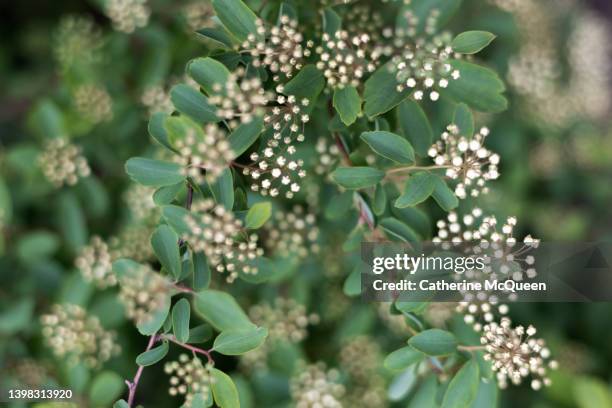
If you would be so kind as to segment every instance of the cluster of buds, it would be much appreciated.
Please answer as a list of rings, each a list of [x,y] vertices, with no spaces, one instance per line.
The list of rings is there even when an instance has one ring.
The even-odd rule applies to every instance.
[[[507,305],[487,302],[472,302],[462,301],[457,305],[455,310],[459,313],[463,315],[464,322],[472,327],[475,331],[479,332],[482,330],[483,324],[489,324],[494,322],[499,315],[503,316],[508,314],[509,308]]]
[[[234,281],[240,272],[247,274],[256,274],[258,270],[254,263],[255,259],[263,254],[263,250],[257,246],[258,238],[256,234],[247,235],[243,228],[243,222],[235,218],[233,213],[220,205],[216,205],[212,199],[207,199],[193,204],[191,211],[185,218],[185,222],[190,232],[183,234],[182,238],[191,245],[194,251],[205,253],[210,264],[219,272],[228,274],[227,279],[230,283]]]
[[[20,384],[29,388],[41,388],[45,383],[49,377],[49,371],[47,367],[39,362],[31,358],[21,358],[14,362],[10,361],[7,367],[6,366],[9,377],[14,377]]]
[[[324,363],[318,363],[299,368],[296,375],[291,379],[290,386],[291,396],[295,404],[295,408],[316,408],[320,407],[333,408],[338,408],[342,407],[341,399],[345,393],[345,389],[343,385],[339,384],[340,374],[336,369],[327,370]]]
[[[112,264],[113,260],[108,246],[99,236],[93,236],[89,245],[82,248],[75,261],[75,265],[81,273],[86,281],[95,283],[98,288],[102,289],[116,285],[117,281],[116,277],[112,271]]]
[[[362,385],[367,385],[377,373],[380,368],[381,354],[380,346],[371,338],[367,336],[357,336],[349,341],[341,348],[340,355],[340,367],[349,374],[353,382]]]
[[[91,171],[87,161],[85,157],[81,155],[81,149],[75,145],[71,144],[65,138],[54,138],[46,141],[44,151],[38,156],[38,162],[45,177],[57,187],[65,185],[75,185],[80,178],[89,176]]]
[[[166,278],[152,270],[149,266],[141,265],[132,269],[127,273],[119,278],[120,289],[119,298],[124,305],[127,317],[139,324],[145,324],[150,321],[159,310],[163,308],[169,302],[170,290],[170,283]]]
[[[109,94],[104,88],[91,84],[78,86],[74,92],[74,103],[78,112],[87,120],[95,124],[109,121],[113,118],[112,100]]]
[[[335,168],[340,159],[340,150],[337,144],[330,141],[328,137],[318,137],[315,147],[318,162],[315,166],[314,170],[317,175],[326,175],[330,173],[333,168]]]
[[[338,31],[332,36],[326,33],[323,34],[323,44],[317,47],[316,51],[319,57],[316,67],[323,72],[329,86],[333,88],[342,88],[346,86],[359,86],[366,74],[373,72],[376,68],[375,59],[373,55],[368,55],[367,47],[370,41],[369,35],[365,34],[355,35],[351,35],[346,31]]]
[[[154,86],[150,86],[145,89],[141,96],[141,103],[147,108],[149,115],[152,115],[159,112],[171,114],[174,109],[168,90],[167,92],[160,84]]]
[[[185,401],[182,406],[188,408],[199,406],[205,401],[209,394],[211,385],[213,381],[211,374],[212,365],[208,364],[204,365],[201,360],[197,357],[190,358],[187,354],[180,354],[178,361],[167,362],[164,367],[165,373],[171,376],[169,381],[170,383],[169,394],[172,396],[184,396]],[[197,399],[203,399],[199,404]]]
[[[453,274],[458,279],[469,279],[473,281],[480,282],[487,278],[494,279],[501,275],[508,277],[516,281],[522,281],[525,277],[532,280],[537,274],[535,267],[535,257],[528,253],[539,246],[539,240],[528,235],[519,243],[512,233],[518,220],[514,217],[508,217],[500,231],[497,227],[498,222],[496,216],[483,216],[481,208],[474,208],[471,212],[460,218],[455,212],[450,212],[445,220],[439,220],[436,224],[438,231],[437,236],[432,241],[446,250],[459,247],[468,256],[476,256],[487,255],[484,259],[485,267],[481,269],[470,269],[461,274]],[[470,302],[475,298],[480,301],[498,302],[498,298],[487,291],[481,291],[477,293],[464,293],[464,300]],[[509,293],[508,300],[516,300],[516,293]]]
[[[67,360],[71,364],[82,362],[91,368],[97,367],[119,353],[120,349],[116,342],[116,333],[106,330],[102,327],[98,318],[94,316],[88,316],[84,308],[73,304],[63,305],[57,304],[52,307],[51,313],[41,317],[42,331],[46,343],[57,357]]]
[[[57,60],[62,69],[66,70],[72,67],[76,64],[89,64],[98,62],[100,59],[100,51],[104,43],[101,31],[96,27],[91,19],[85,17],[67,16],[61,20],[53,38],[54,46],[54,53]]]
[[[537,339],[533,337],[536,333],[536,329],[532,326],[525,328],[521,326],[513,327],[510,319],[503,317],[499,323],[493,322],[484,326],[481,341],[486,350],[484,359],[492,362],[492,368],[496,373],[499,387],[503,389],[508,386],[508,381],[515,385],[520,384],[526,377],[531,376],[531,388],[537,390],[550,385],[551,381],[547,376],[548,369],[556,369],[558,365],[555,360],[550,360],[550,351],[546,346],[543,339]]]
[[[153,195],[156,189],[138,184],[131,184],[124,194],[123,198],[129,209],[130,213],[134,218],[135,220],[142,221],[150,220],[154,218],[158,215],[159,209],[156,205],[153,199]]]
[[[459,128],[452,123],[441,136],[441,140],[430,147],[428,154],[433,160],[436,166],[446,168],[446,176],[454,180],[460,180],[455,188],[455,194],[461,199],[467,198],[468,193],[475,198],[481,193],[488,193],[487,181],[497,179],[499,175],[498,167],[500,156],[484,147],[485,138],[489,135],[489,129],[485,127],[481,128],[474,136],[470,138],[460,135]]]
[[[257,35],[251,33],[242,45],[243,50],[248,52],[254,57],[253,62],[253,66],[258,67],[263,66],[270,70],[273,75],[273,80],[277,82],[282,78],[291,78],[295,72],[299,71],[302,67],[305,59],[311,55],[312,41],[307,41],[303,46],[304,40],[303,35],[297,30],[298,22],[289,18],[287,15],[281,15],[279,26],[267,27],[265,22],[260,19],[256,20],[257,30]]]
[[[154,256],[154,252],[150,243],[150,239],[153,229],[151,225],[139,223],[133,223],[123,228],[118,235],[110,238],[108,242],[112,259],[128,258],[140,262],[150,261]]]
[[[291,212],[278,211],[274,215],[271,221],[266,228],[268,233],[264,242],[266,248],[270,248],[275,253],[284,255],[295,255],[301,258],[306,258],[310,253],[315,254],[319,252],[319,246],[317,243],[319,231],[316,225],[316,219],[314,214],[310,213],[306,213],[303,207],[296,205]]]
[[[303,168],[303,160],[299,159],[291,159],[296,152],[295,146],[289,145],[281,153],[276,153],[275,149],[269,146],[264,149],[262,153],[253,152],[249,158],[255,163],[250,167],[243,168],[243,174],[248,176],[254,181],[251,185],[251,190],[256,191],[265,196],[268,195],[275,197],[279,195],[281,190],[285,190],[285,194],[286,198],[292,198],[294,194],[300,191],[300,187],[299,180],[306,176],[306,172]]]
[[[343,18],[342,25],[345,30],[352,34],[355,33],[366,33],[370,38],[372,42],[377,43],[381,40],[381,34],[385,26],[385,22],[382,14],[374,9],[375,5],[367,4],[355,4],[347,9],[342,18]]]
[[[276,298],[273,305],[265,303],[259,305],[255,305],[249,309],[249,316],[253,322],[260,326],[268,328],[270,341],[291,342],[296,343],[305,339],[308,333],[307,326],[319,323],[319,316],[315,314],[308,315],[305,307],[292,299]]]
[[[189,3],[183,7],[182,12],[184,18],[188,28],[192,31],[195,31],[210,26],[214,12],[211,2],[194,1],[194,2]]]
[[[138,28],[145,27],[148,23],[151,11],[146,2],[146,0],[108,0],[106,4],[106,13],[112,22],[115,29],[122,32],[131,33]]]
[[[434,327],[442,327],[446,325],[449,320],[453,315],[457,307],[456,303],[450,302],[430,302],[427,308],[423,314],[424,319],[430,324]]]
[[[215,124],[207,124],[202,133],[197,132],[193,129],[189,129],[185,137],[175,142],[175,147],[179,154],[175,159],[182,167],[182,171],[185,176],[193,178],[196,183],[200,184],[207,180],[212,183],[218,178],[235,156],[230,144],[223,130]]]

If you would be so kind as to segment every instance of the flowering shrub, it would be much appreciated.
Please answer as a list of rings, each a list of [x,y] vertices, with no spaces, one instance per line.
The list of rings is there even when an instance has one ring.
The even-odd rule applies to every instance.
[[[596,121],[609,98],[604,85],[608,61],[602,61],[602,73],[584,61],[578,49],[569,53],[572,87],[561,86],[548,14],[535,0],[479,1],[488,18],[515,22],[523,34],[518,51],[507,45],[503,27],[466,17],[475,7],[457,0],[361,1],[297,1],[219,0],[161,4],[145,0],[108,0],[98,11],[108,19],[105,30],[87,17],[67,16],[58,24],[53,39],[58,89],[32,106],[27,123],[41,143],[0,146],[0,200],[0,264],[3,281],[11,282],[4,270],[25,271],[26,278],[16,277],[15,294],[36,293],[9,300],[0,315],[0,361],[8,385],[35,388],[50,386],[75,390],[73,406],[114,407],[376,407],[398,406],[493,407],[501,400],[535,399],[539,389],[556,396],[567,382],[562,359],[556,361],[556,340],[547,336],[551,329],[537,331],[523,305],[505,303],[487,293],[467,294],[460,303],[410,302],[367,303],[361,300],[360,242],[378,242],[463,244],[476,254],[482,244],[505,247],[486,272],[521,279],[534,277],[533,258],[524,252],[540,244],[510,212],[511,181],[521,177],[522,160],[497,136],[510,133],[497,123],[524,121],[526,128],[573,129],[573,120]],[[602,23],[585,11],[571,35],[578,48],[603,35]],[[574,398],[586,407],[590,388],[605,395],[598,381],[584,379]],[[572,100],[558,109],[548,107],[549,100]],[[508,55],[501,63],[491,48]],[[532,58],[544,65],[533,72]],[[482,279],[472,271],[461,278]]]

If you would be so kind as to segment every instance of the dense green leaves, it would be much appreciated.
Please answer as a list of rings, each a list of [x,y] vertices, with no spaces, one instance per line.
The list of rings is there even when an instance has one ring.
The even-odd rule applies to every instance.
[[[343,123],[348,126],[355,122],[358,116],[361,112],[361,98],[356,88],[352,86],[344,86],[346,87],[335,89],[333,96],[333,105],[340,117]]]
[[[221,408],[240,408],[240,402],[237,389],[231,378],[223,372],[215,368],[213,368],[211,372],[213,381],[211,386],[215,402]]]
[[[393,133],[385,131],[370,131],[361,134],[361,139],[365,141],[376,154],[401,164],[413,164],[415,159],[414,151],[410,143],[402,137]]]
[[[151,237],[151,244],[162,266],[178,280],[181,273],[181,263],[178,245],[178,235],[168,225],[160,225],[154,232]]]
[[[412,347],[421,352],[431,356],[440,356],[447,355],[455,351],[457,346],[457,342],[454,335],[447,331],[439,329],[430,329],[417,334],[410,338],[408,342]]]
[[[473,109],[484,112],[500,112],[506,109],[508,104],[506,99],[502,94],[505,90],[505,85],[493,70],[465,61],[455,60],[451,62],[453,68],[459,70],[460,74],[460,78],[450,82],[447,88],[440,91],[445,95],[457,103],[464,102]]]
[[[136,359],[136,363],[140,366],[149,366],[154,364],[160,361],[167,355],[169,348],[168,342],[164,341],[160,345],[142,353],[138,355]]]
[[[456,36],[453,40],[451,44],[453,51],[463,54],[474,54],[480,51],[490,44],[495,39],[495,35],[489,32],[483,31],[467,31]]]
[[[189,63],[187,70],[192,78],[209,94],[215,93],[214,89],[216,85],[225,85],[229,79],[230,73],[228,69],[220,62],[209,57],[204,58],[199,58],[195,59]]]
[[[407,346],[394,351],[387,356],[384,361],[384,365],[386,369],[393,370],[401,370],[405,369],[414,364],[421,361],[424,357],[423,353],[420,352],[409,346]]]
[[[126,164],[126,173],[135,181],[146,186],[158,187],[176,184],[184,180],[184,176],[181,171],[181,166],[176,163],[172,163],[146,158],[136,157],[128,160]]]
[[[246,40],[249,34],[258,35],[255,22],[257,18],[255,14],[240,0],[211,0],[215,11],[220,20],[230,33],[240,41]]]
[[[242,309],[231,295],[227,293],[215,290],[204,290],[197,293],[194,298],[194,304],[195,310],[215,328],[220,331],[233,330],[243,330],[255,328],[255,326],[249,319]]]
[[[434,189],[432,195],[434,199],[443,210],[447,211],[451,211],[459,205],[458,199],[453,192],[442,178],[436,177]]]
[[[315,105],[315,101],[325,86],[325,80],[323,74],[313,65],[306,65],[301,69],[299,73],[284,86],[284,92],[288,95],[294,95],[299,100],[305,98],[309,99],[309,109],[312,109]]]
[[[370,167],[338,167],[331,175],[333,180],[342,187],[349,189],[357,189],[374,186],[383,179],[385,173],[378,169]]]
[[[249,229],[257,229],[263,226],[270,217],[272,212],[272,206],[270,202],[262,202],[254,204],[247,213],[245,220],[245,227]]]
[[[94,378],[89,391],[89,398],[93,406],[100,407],[106,407],[111,405],[119,396],[123,392],[124,386],[124,381],[119,375],[111,371],[103,371]]]
[[[176,339],[182,343],[186,343],[189,339],[190,330],[189,328],[191,307],[189,302],[186,298],[182,298],[176,303],[172,309],[172,322],[173,332]]]
[[[258,327],[244,330],[233,330],[223,331],[215,340],[213,346],[213,350],[226,355],[238,355],[243,354],[260,346],[265,340],[268,334],[267,328]]]
[[[409,176],[405,184],[404,191],[402,195],[396,200],[394,205],[399,208],[412,207],[426,200],[433,192],[436,185],[437,177],[426,171],[422,171]]]
[[[444,395],[441,408],[469,408],[475,399],[478,392],[478,386],[480,381],[478,364],[473,360],[466,362],[463,366],[452,379]]]
[[[432,143],[433,137],[433,131],[425,113],[418,103],[412,100],[405,100],[397,107],[397,115],[398,121],[402,134],[410,141],[416,152],[419,156],[426,156],[428,150]]]
[[[235,157],[238,157],[244,153],[256,141],[263,129],[263,120],[258,117],[252,119],[252,121],[243,124],[238,127],[230,134],[228,138],[231,148],[234,153]]]

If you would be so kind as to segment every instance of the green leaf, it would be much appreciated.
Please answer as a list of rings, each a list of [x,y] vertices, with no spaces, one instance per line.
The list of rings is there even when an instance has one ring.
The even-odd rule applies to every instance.
[[[408,342],[412,347],[421,352],[431,356],[441,356],[453,353],[456,349],[457,345],[457,341],[452,333],[439,329],[431,329],[419,333],[410,338]]]
[[[412,390],[416,383],[417,377],[414,367],[410,367],[401,373],[396,376],[391,382],[387,391],[387,395],[390,400],[395,402],[404,399]]]
[[[417,23],[416,26],[417,34],[420,34],[424,32],[428,21],[433,12],[436,12],[436,28],[441,29],[457,11],[461,3],[461,0],[412,0],[408,6],[404,6],[397,14],[397,28],[407,28],[408,20],[405,16],[405,11],[410,11],[416,18]]]
[[[165,121],[170,116],[165,113],[161,112],[157,112],[152,115],[149,121],[148,127],[148,131],[151,136],[160,144],[170,150],[175,150],[170,143],[169,137],[164,126]]]
[[[98,407],[105,407],[109,406],[120,396],[123,391],[124,385],[123,379],[117,374],[111,371],[103,371],[94,378],[89,393],[89,398],[93,406]]]
[[[316,99],[325,86],[325,80],[323,74],[313,65],[306,65],[287,84],[285,84],[283,93],[286,95],[294,95],[298,101],[304,98],[309,99],[308,112],[314,108]]]
[[[471,111],[467,105],[463,103],[457,105],[454,113],[453,122],[460,130],[460,134],[466,137],[471,138],[474,134],[474,119]]]
[[[451,63],[452,68],[460,71],[460,79],[450,81],[447,88],[441,90],[441,93],[457,103],[464,102],[473,109],[483,112],[497,113],[507,109],[508,102],[502,93],[506,90],[503,82],[493,70],[466,61],[454,60]]]
[[[415,159],[414,151],[410,143],[404,138],[391,132],[383,131],[369,131],[361,134],[361,139],[365,141],[376,154],[401,164],[413,164]]]
[[[216,329],[219,331],[234,330],[242,330],[251,329],[256,327],[249,319],[242,309],[231,295],[227,293],[219,291],[207,289],[197,293],[194,298],[194,306],[196,311]]]
[[[140,354],[136,357],[136,363],[140,366],[149,366],[155,364],[161,360],[167,355],[169,348],[168,342],[164,341],[161,345],[144,352]]]
[[[232,48],[236,41],[231,36],[224,28],[213,28],[207,27],[198,30],[195,32],[197,36],[201,37],[203,39],[212,41],[217,45],[223,48]]]
[[[335,89],[333,96],[333,105],[340,117],[343,123],[347,126],[349,126],[354,123],[361,112],[361,104],[362,102],[359,94],[357,90],[354,86],[346,86],[342,88]]]
[[[172,185],[184,181],[184,177],[181,171],[181,166],[176,163],[172,163],[145,158],[137,157],[129,159],[126,163],[126,171],[131,179],[145,186],[158,187]]]
[[[174,205],[168,205],[162,207],[162,214],[163,218],[167,224],[171,226],[179,236],[189,232],[191,230],[186,223],[186,219],[189,215],[189,211],[182,207]]]
[[[423,360],[424,356],[422,353],[409,346],[407,346],[394,351],[387,356],[384,361],[384,367],[390,370],[402,370],[407,368],[410,366]]]
[[[363,110],[370,119],[387,112],[396,106],[409,96],[411,90],[407,89],[401,92],[397,91],[398,82],[392,70],[393,68],[392,63],[379,67],[365,83],[364,94],[365,105]]]
[[[28,297],[20,300],[15,300],[12,304],[8,304],[0,311],[0,333],[4,336],[9,336],[27,327],[31,322],[34,309],[34,303],[33,298]]]
[[[186,343],[189,339],[189,327],[191,306],[188,300],[184,298],[182,298],[175,304],[172,310],[172,323],[173,331],[174,335],[179,342]]]
[[[169,294],[162,299],[161,305],[155,310],[150,319],[143,322],[137,323],[136,327],[141,334],[148,336],[155,334],[163,325],[168,315],[170,310],[171,300]]]
[[[381,184],[377,184],[375,191],[374,196],[372,207],[373,212],[378,216],[382,215],[386,209],[387,199],[385,188]]]
[[[170,204],[185,185],[181,182],[173,185],[165,186],[158,188],[153,195],[153,200],[155,204],[160,206]]]
[[[332,8],[328,7],[323,10],[323,31],[328,34],[332,38],[334,38],[336,32],[338,32],[341,28],[341,22],[342,24],[341,18]]]
[[[341,186],[348,189],[357,189],[374,186],[384,178],[385,173],[379,169],[368,167],[338,167],[331,175],[332,179]]]
[[[181,272],[181,263],[178,242],[179,237],[173,229],[166,225],[159,225],[151,236],[151,244],[157,257],[164,268],[174,276],[177,281],[179,279]]]
[[[61,233],[65,244],[73,254],[78,252],[87,242],[89,236],[86,219],[81,205],[73,192],[67,191],[59,195],[56,223],[57,221],[57,227]]]
[[[216,114],[217,108],[209,103],[208,100],[202,93],[190,86],[185,84],[178,84],[171,89],[170,94],[172,102],[178,111],[188,116],[197,122],[201,123],[212,122],[217,122],[220,120]]]
[[[272,210],[271,202],[260,202],[253,205],[249,210],[246,215],[245,222],[245,227],[248,229],[257,229],[263,226],[268,219],[270,218]]]
[[[434,175],[425,171],[421,171],[409,176],[405,184],[404,191],[402,195],[398,197],[394,204],[396,208],[401,208],[412,207],[426,200],[433,192],[438,178]]]
[[[255,117],[250,122],[242,124],[231,133],[228,138],[231,148],[236,158],[240,156],[252,146],[263,130],[263,120],[259,117]]]
[[[233,206],[234,202],[233,176],[230,168],[225,168],[221,174],[210,187],[212,193],[216,203],[220,204],[227,210],[231,210]]]
[[[417,242],[419,239],[418,234],[410,227],[404,223],[394,218],[389,217],[381,220],[379,224],[382,228],[390,237],[400,241],[407,242]]]
[[[189,332],[189,336],[188,343],[192,344],[197,343],[203,343],[209,340],[212,336],[212,328],[207,324],[201,324],[201,325],[191,328]]]
[[[435,187],[432,195],[434,199],[442,209],[448,212],[457,207],[459,203],[458,199],[455,195],[453,191],[449,188],[444,180],[440,177],[436,177]]]
[[[257,328],[244,330],[235,330],[223,331],[215,340],[213,346],[213,350],[225,355],[240,355],[257,348],[264,342],[268,334],[267,328],[258,327]]]
[[[612,407],[612,396],[606,384],[597,378],[584,376],[586,377],[580,377],[573,385],[572,389],[575,401],[579,408],[604,407]]]
[[[193,60],[188,64],[187,69],[190,75],[209,95],[216,93],[213,89],[216,85],[220,85],[224,87],[230,76],[230,71],[220,62],[209,57],[204,58],[198,58]]]
[[[215,402],[221,408],[240,408],[240,402],[237,389],[231,378],[223,372],[215,368],[213,368],[211,372],[213,381],[211,386]]]
[[[53,255],[59,248],[60,244],[60,240],[56,235],[49,232],[41,231],[35,231],[24,234],[16,243],[16,253],[20,261],[27,263],[37,260],[40,260]]]
[[[193,262],[194,266],[193,271],[193,287],[195,290],[199,290],[207,288],[209,286],[211,278],[211,272],[207,260],[206,256],[202,252],[198,253],[193,253]]]
[[[480,382],[478,365],[473,359],[464,364],[462,368],[457,373],[450,382],[443,399],[441,406],[441,408],[469,408],[470,406],[477,396],[479,383]]]
[[[356,267],[349,275],[346,279],[343,286],[343,292],[348,296],[352,297],[361,294],[361,274],[360,267]]]
[[[256,20],[257,18],[250,8],[240,0],[212,0],[213,7],[219,19],[231,34],[241,42],[246,40],[249,34],[253,34],[257,37],[261,36],[257,32]]]
[[[122,399],[117,401],[113,404],[113,408],[130,408],[129,404],[126,401]]]
[[[430,375],[422,382],[413,397],[410,401],[408,408],[438,408],[439,406],[436,402],[436,397],[438,385],[435,375]],[[490,405],[492,406],[487,406],[487,408],[491,408],[495,405]]]
[[[451,46],[455,52],[463,54],[474,54],[480,51],[490,44],[496,37],[494,34],[484,31],[468,31],[459,34],[452,40]]]
[[[470,408],[486,408],[495,407],[499,406],[498,401],[499,390],[495,381],[488,380],[484,380],[482,374],[478,388],[478,392],[476,397],[473,402],[470,406]],[[598,405],[590,405],[580,408],[584,408]],[[612,404],[607,405],[612,407]],[[478,367],[481,369],[481,366]]]
[[[419,156],[427,156],[427,152],[432,144],[433,136],[433,131],[425,113],[418,103],[410,99],[408,99],[400,103],[397,110],[397,117],[399,126],[403,135],[410,141],[416,152]]]

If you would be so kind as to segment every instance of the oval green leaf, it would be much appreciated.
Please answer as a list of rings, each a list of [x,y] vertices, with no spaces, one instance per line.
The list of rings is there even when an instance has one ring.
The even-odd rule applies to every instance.
[[[393,133],[385,131],[369,131],[361,134],[361,139],[365,141],[376,154],[401,164],[413,164],[415,159],[413,147],[405,138]]]
[[[407,368],[412,365],[421,361],[424,357],[423,353],[420,352],[409,346],[407,346],[394,351],[387,356],[384,361],[384,367],[390,370],[402,370]]]
[[[447,331],[439,329],[431,329],[419,333],[410,338],[407,342],[415,349],[425,354],[432,356],[439,356],[451,354],[456,350],[457,342],[454,335]]]
[[[256,327],[249,319],[242,309],[231,295],[227,293],[215,290],[204,290],[197,293],[194,298],[194,306],[196,311],[216,329],[219,331],[234,330],[242,330],[251,329]]]
[[[174,276],[177,281],[179,279],[181,272],[181,263],[178,242],[178,236],[173,229],[166,225],[159,225],[151,236],[151,244],[158,259],[163,267]]]
[[[232,379],[225,373],[215,368],[211,370],[213,380],[211,386],[215,402],[221,408],[240,408],[240,402],[237,389]]]
[[[342,88],[335,89],[333,96],[333,105],[340,117],[340,118],[347,127],[354,123],[361,112],[361,98],[357,90],[354,86],[346,86]]]
[[[149,366],[155,364],[161,360],[167,355],[169,348],[168,342],[164,341],[161,345],[144,352],[140,354],[136,357],[136,363],[140,366]]]
[[[272,210],[272,206],[270,202],[260,202],[253,205],[249,210],[246,215],[245,222],[245,227],[249,229],[257,229],[263,226],[268,219],[270,218]]]
[[[470,360],[460,369],[450,382],[443,399],[441,408],[469,408],[474,401],[478,393],[478,387],[480,382],[478,365],[474,360]]]
[[[459,34],[452,40],[451,46],[455,52],[463,54],[474,54],[480,51],[490,44],[495,39],[495,35],[486,31],[468,31]]]
[[[189,339],[190,330],[189,329],[191,307],[189,302],[186,298],[182,298],[175,304],[172,310],[172,322],[173,332],[176,339],[182,343],[186,343]]]
[[[338,167],[331,175],[332,179],[341,186],[348,189],[357,189],[374,186],[384,178],[385,173],[379,169],[368,167]]]
[[[213,346],[213,350],[225,355],[238,355],[243,354],[260,346],[265,340],[268,334],[268,330],[262,327],[258,327],[254,329],[223,331],[215,340]]]
[[[395,201],[395,207],[400,208],[412,207],[426,200],[433,192],[436,185],[437,177],[428,172],[418,172],[408,177],[406,182],[403,194]]]
[[[128,160],[125,167],[127,173],[131,179],[145,186],[158,187],[172,185],[184,181],[184,177],[181,171],[180,164],[139,157],[135,157]]]

